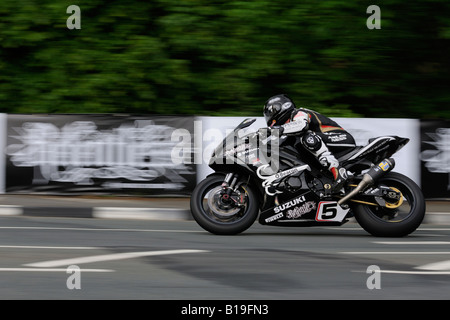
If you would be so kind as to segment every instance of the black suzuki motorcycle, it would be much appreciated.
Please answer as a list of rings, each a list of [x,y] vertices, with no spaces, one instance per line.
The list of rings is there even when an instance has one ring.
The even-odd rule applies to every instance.
[[[341,165],[351,174],[345,186],[337,192],[331,190],[333,179],[330,172],[322,167],[314,157],[293,140],[298,138],[276,134],[275,130],[260,130],[247,134],[243,130],[257,120],[247,118],[234,129],[213,152],[209,165],[215,171],[198,184],[192,194],[190,202],[192,216],[202,228],[214,234],[231,235],[240,233],[248,229],[259,216],[259,223],[264,225],[283,226],[340,226],[354,217],[361,227],[373,236],[386,237],[400,237],[408,235],[417,229],[423,221],[425,213],[425,201],[421,190],[414,181],[402,174],[392,171],[395,163],[391,156],[408,143],[409,139],[396,136],[383,136],[371,139],[366,146],[360,146],[335,154]]]

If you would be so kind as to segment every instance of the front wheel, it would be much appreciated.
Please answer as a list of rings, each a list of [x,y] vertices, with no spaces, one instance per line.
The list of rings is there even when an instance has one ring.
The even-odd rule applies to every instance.
[[[378,180],[376,184],[382,184],[387,186],[398,192],[401,192],[401,201],[399,201],[398,206],[393,205],[391,208],[362,204],[356,205],[353,209],[356,220],[362,228],[374,236],[383,237],[401,237],[406,236],[416,230],[420,225],[424,218],[426,207],[423,193],[416,183],[409,178],[401,174],[395,172],[391,172]]]
[[[226,195],[223,190],[222,184],[224,180],[224,175],[211,175],[197,185],[192,194],[190,202],[191,212],[194,219],[202,228],[211,233],[221,235],[232,235],[240,233],[246,230],[253,224],[257,217],[259,210],[256,194],[248,184],[244,182],[239,182],[236,190],[231,194]]]

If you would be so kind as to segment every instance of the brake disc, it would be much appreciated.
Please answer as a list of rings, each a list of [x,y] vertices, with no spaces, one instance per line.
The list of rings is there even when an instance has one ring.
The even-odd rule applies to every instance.
[[[228,199],[224,199],[223,194],[223,186],[218,186],[210,191],[208,198],[208,206],[212,213],[218,217],[224,219],[230,218],[240,212],[241,208],[236,205],[230,196]]]

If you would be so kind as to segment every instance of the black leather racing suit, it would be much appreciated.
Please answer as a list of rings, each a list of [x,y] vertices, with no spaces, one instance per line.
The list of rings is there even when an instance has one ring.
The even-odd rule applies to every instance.
[[[354,138],[346,131],[334,121],[327,117],[315,111],[304,108],[300,108],[293,111],[291,117],[285,124],[281,125],[283,129],[283,134],[298,136],[303,146],[315,156],[323,166],[331,172],[336,182],[339,182],[339,179],[344,180],[347,178],[345,169],[341,170],[338,161],[332,152],[337,152],[349,148],[353,148],[356,146]]]

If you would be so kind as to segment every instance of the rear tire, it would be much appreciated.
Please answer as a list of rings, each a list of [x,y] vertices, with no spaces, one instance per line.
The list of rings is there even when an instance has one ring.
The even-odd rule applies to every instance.
[[[423,194],[421,190],[416,183],[409,178],[399,173],[391,172],[378,180],[376,184],[383,184],[390,187],[394,187],[401,191],[404,199],[404,204],[398,208],[394,209],[390,209],[361,204],[355,205],[353,208],[355,218],[361,227],[373,236],[380,237],[404,237],[415,231],[421,224],[425,216],[426,206]]]
[[[245,200],[245,206],[239,207],[230,207],[229,210],[220,208],[213,210],[208,206],[212,203],[208,199],[218,193],[225,176],[221,175],[211,175],[197,185],[192,194],[190,201],[190,206],[192,215],[195,220],[202,228],[211,233],[219,235],[233,235],[238,234],[248,229],[255,221],[259,212],[259,208],[255,191],[248,185],[244,185],[240,187],[240,191],[244,194]],[[218,213],[216,212],[222,210]]]

